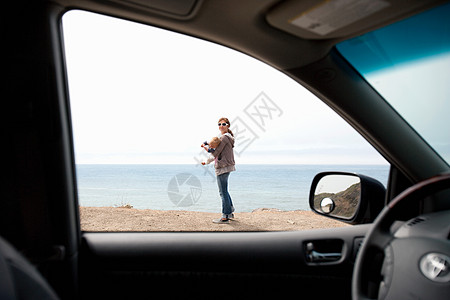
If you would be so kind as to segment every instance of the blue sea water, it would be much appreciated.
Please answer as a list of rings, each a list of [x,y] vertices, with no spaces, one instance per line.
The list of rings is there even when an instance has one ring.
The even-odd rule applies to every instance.
[[[213,166],[188,165],[90,165],[80,164],[76,166],[79,204],[83,206],[118,206],[129,204],[138,209],[177,210],[184,210],[210,212],[221,212],[221,203]],[[276,208],[282,210],[309,210],[308,198],[311,182],[317,173],[325,171],[343,171],[361,174],[377,179],[386,187],[390,166],[383,165],[238,165],[235,172],[232,172],[229,178],[229,191],[237,212],[247,212],[259,208]]]

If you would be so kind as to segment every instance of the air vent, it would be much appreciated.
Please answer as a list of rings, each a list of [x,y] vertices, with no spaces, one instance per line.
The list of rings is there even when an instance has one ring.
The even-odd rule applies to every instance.
[[[418,218],[415,218],[407,223],[407,226],[413,226],[423,222],[427,220],[425,219],[420,217],[416,217]]]

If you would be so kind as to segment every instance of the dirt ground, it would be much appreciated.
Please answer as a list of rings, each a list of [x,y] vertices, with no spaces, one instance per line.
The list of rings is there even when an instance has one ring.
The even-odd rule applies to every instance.
[[[261,208],[250,212],[235,213],[235,219],[226,224],[216,224],[211,221],[221,217],[220,213],[195,212],[174,210],[166,211],[157,210],[110,207],[80,207],[81,230],[86,231],[105,231],[109,232],[122,231],[144,231],[148,232],[157,231],[174,231],[178,232],[183,231],[287,231],[339,227],[350,226],[342,222],[323,217],[310,211],[282,211],[274,209]]]

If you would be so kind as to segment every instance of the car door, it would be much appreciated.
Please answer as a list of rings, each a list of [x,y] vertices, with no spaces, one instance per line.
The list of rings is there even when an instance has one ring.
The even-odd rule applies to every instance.
[[[201,297],[259,297],[305,297],[313,291],[316,299],[351,299],[350,292],[352,270],[355,256],[369,225],[361,225],[347,228],[317,230],[298,232],[175,233],[83,233],[82,246],[80,253],[80,285],[83,298],[119,298],[142,299],[158,295],[170,297],[190,296]],[[311,261],[310,256],[312,250],[322,254],[339,253],[334,261]]]

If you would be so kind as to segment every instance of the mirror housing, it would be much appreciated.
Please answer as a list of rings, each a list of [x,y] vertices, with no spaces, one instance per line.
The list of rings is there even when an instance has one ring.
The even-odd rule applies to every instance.
[[[358,174],[343,172],[324,172],[316,175],[312,183],[309,198],[310,208],[315,212],[321,215],[352,224],[356,224],[371,223],[384,207],[386,190],[384,186],[380,182],[373,178]]]

